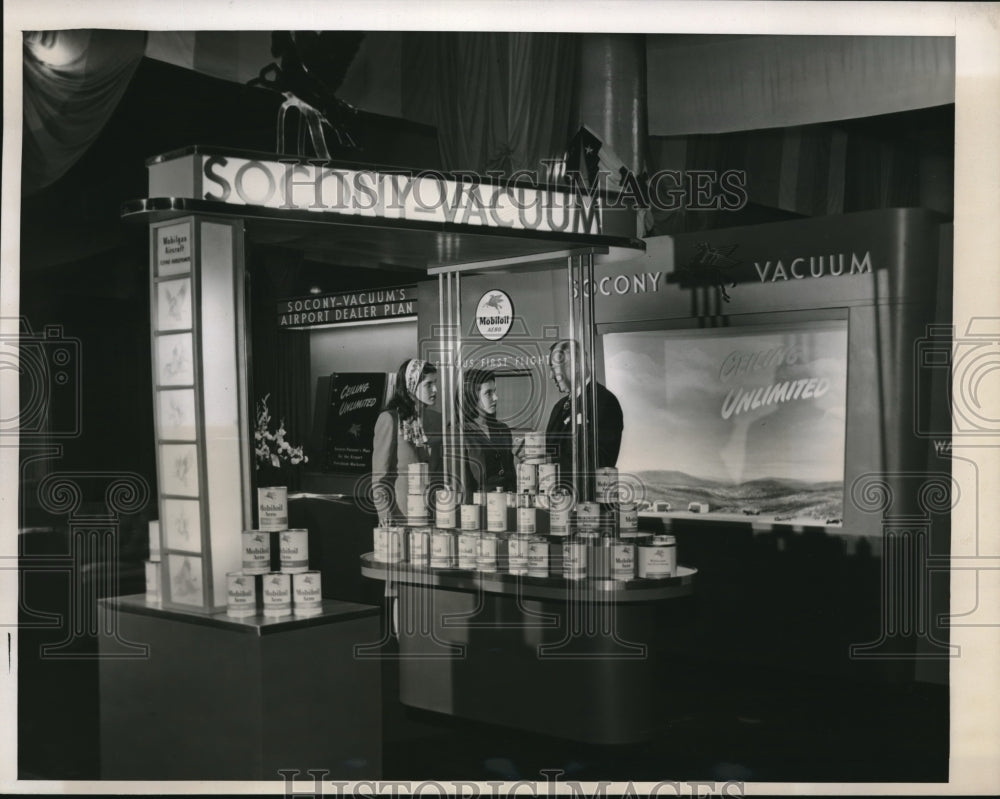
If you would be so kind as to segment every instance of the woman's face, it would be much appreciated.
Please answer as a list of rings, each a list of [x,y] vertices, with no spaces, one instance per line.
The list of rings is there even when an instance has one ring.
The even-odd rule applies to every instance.
[[[496,384],[494,380],[490,380],[480,385],[478,392],[478,403],[480,411],[488,415],[493,415],[496,411],[498,397],[496,389]]]
[[[437,377],[437,373],[432,373],[425,376],[418,384],[416,388],[415,395],[416,399],[424,405],[429,406],[435,404],[438,392]]]

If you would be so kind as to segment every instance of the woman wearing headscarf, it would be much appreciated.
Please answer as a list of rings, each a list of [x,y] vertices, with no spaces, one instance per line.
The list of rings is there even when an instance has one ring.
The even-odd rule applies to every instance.
[[[499,488],[505,491],[513,491],[516,487],[516,478],[511,430],[507,425],[497,420],[496,413],[498,399],[495,374],[487,370],[470,369],[464,373],[459,406],[462,410],[464,443],[463,464],[463,486],[467,497],[474,491],[492,491]]]
[[[408,488],[408,466],[417,462],[428,463],[431,474],[439,473],[441,462],[440,439],[441,415],[429,409],[437,400],[437,368],[425,360],[411,359],[400,365],[392,396],[376,422],[373,441],[372,474],[373,494],[380,519],[384,520],[389,516],[398,518],[404,515]]]

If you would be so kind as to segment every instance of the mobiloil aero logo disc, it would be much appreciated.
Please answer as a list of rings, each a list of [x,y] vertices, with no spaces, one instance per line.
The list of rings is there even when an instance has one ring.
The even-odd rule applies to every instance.
[[[510,330],[513,320],[513,307],[511,299],[505,292],[498,290],[490,290],[483,295],[478,304],[476,312],[476,324],[479,331],[485,339],[495,341],[503,338]]]

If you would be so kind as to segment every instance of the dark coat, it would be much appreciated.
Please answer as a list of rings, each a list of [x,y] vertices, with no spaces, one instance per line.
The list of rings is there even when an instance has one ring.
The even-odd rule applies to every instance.
[[[597,468],[616,466],[620,449],[623,427],[623,413],[619,402],[613,393],[600,383],[596,383],[597,452]],[[570,396],[566,394],[552,408],[546,429],[546,441],[547,451],[555,455],[555,461],[559,463],[561,480],[573,472],[572,459],[572,432],[570,424],[571,407]],[[591,413],[587,423],[587,435],[592,430],[595,414]]]
[[[488,438],[479,426],[471,422],[466,423],[463,430],[464,440],[464,484],[467,496],[475,491],[492,491],[499,487],[506,491],[514,491],[516,487],[516,475],[513,454],[513,442],[510,429],[506,424],[490,418],[487,422],[490,433]]]

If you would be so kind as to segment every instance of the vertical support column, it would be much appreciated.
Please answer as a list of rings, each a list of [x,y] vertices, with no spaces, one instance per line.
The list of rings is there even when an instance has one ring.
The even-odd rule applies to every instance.
[[[240,532],[251,524],[249,420],[244,275],[243,229],[241,221],[222,221],[194,216],[151,225],[151,297],[154,412],[158,471],[158,497],[161,533],[163,604],[168,607],[208,612],[225,606],[227,572],[240,568]]]
[[[567,292],[570,351],[569,375],[570,379],[570,421],[572,462],[572,486],[578,500],[586,500],[584,484],[581,480],[580,457],[580,445],[576,424],[577,415],[582,412],[577,400],[577,354],[579,350],[577,339],[578,315],[577,310],[578,292],[582,292],[583,288],[579,283],[574,255],[567,258]]]
[[[595,493],[594,480],[597,462],[597,410],[594,357],[595,339],[594,312],[594,277],[593,254],[589,252],[578,256],[570,256],[567,260],[569,339],[572,343],[569,373],[571,390],[570,401],[572,441],[573,485],[577,497],[583,501],[592,501]]]
[[[580,122],[590,127],[601,139],[602,143],[614,151],[628,168],[637,175],[645,168],[648,127],[646,93],[646,54],[644,36],[635,34],[603,34],[595,33],[582,35],[579,80]]]
[[[464,423],[465,419],[464,398],[464,374],[461,284],[460,274],[456,272],[452,275],[453,283],[453,324],[451,329],[454,331],[453,352],[452,360],[455,365],[456,385],[455,395],[457,400],[455,427],[458,439],[457,444],[458,461],[457,466],[458,482],[463,485],[465,470]],[[465,487],[461,485],[463,492]]]
[[[582,286],[589,286],[589,291],[582,292],[585,310],[586,324],[584,328],[583,369],[588,416],[584,420],[584,434],[587,438],[587,453],[586,472],[588,484],[588,500],[594,500],[596,496],[596,469],[598,465],[598,435],[599,415],[597,405],[596,374],[594,354],[595,348],[594,294],[596,289],[594,271],[593,254],[580,255],[581,269],[583,273]]]
[[[574,339],[573,356],[575,375],[572,388],[574,396],[578,396],[579,414],[574,416],[575,422],[573,427],[574,435],[578,442],[580,453],[577,469],[581,476],[582,488],[581,498],[588,502],[593,499],[591,462],[592,456],[587,428],[592,410],[589,393],[587,389],[587,342],[589,338],[589,327],[591,323],[587,313],[587,292],[593,288],[587,284],[582,255],[575,259],[575,281],[579,289],[577,297],[578,301],[576,335]]]

